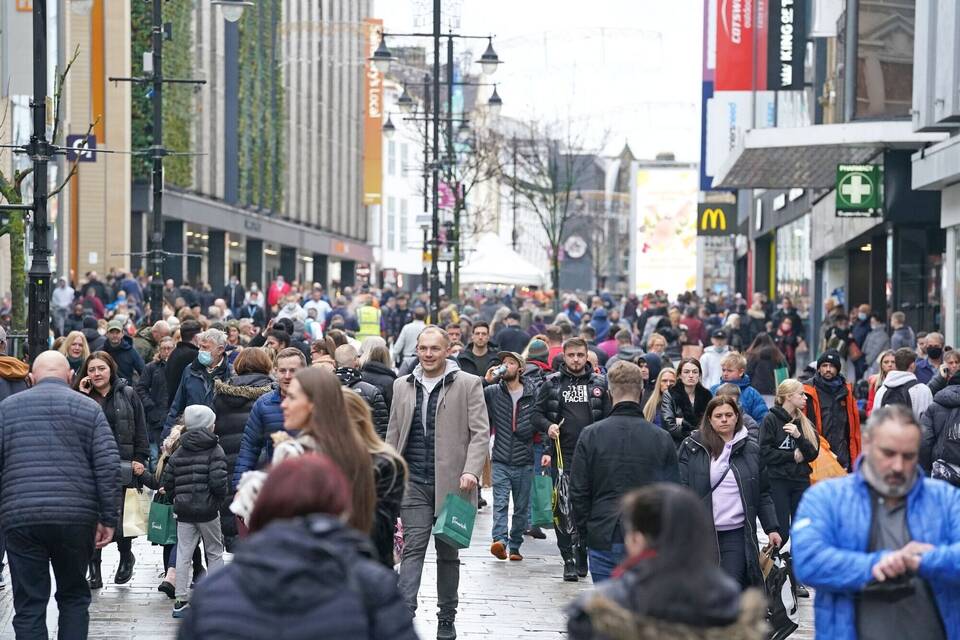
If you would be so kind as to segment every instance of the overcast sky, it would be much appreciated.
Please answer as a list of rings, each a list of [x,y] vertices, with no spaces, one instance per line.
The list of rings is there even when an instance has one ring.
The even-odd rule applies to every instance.
[[[636,156],[647,159],[662,151],[673,151],[679,160],[699,160],[699,109],[701,81],[702,0],[593,0],[444,0],[444,12],[460,13],[459,33],[474,35],[495,34],[494,47],[504,63],[493,77],[504,102],[503,115],[524,119],[571,122],[585,129],[587,138],[596,144],[606,136],[606,151],[617,152],[627,140]],[[431,0],[375,0],[375,16],[384,20],[387,31],[431,30]],[[485,42],[473,43],[475,58],[482,52]]]

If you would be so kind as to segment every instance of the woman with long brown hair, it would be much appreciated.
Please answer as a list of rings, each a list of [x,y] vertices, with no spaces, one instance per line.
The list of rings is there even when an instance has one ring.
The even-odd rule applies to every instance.
[[[352,507],[348,521],[351,526],[365,534],[370,534],[377,500],[375,485],[373,463],[367,449],[357,431],[350,423],[340,382],[333,373],[320,368],[312,367],[300,370],[291,382],[282,404],[285,430],[300,430],[296,441],[306,449],[325,454],[335,461],[353,483]]]
[[[394,532],[399,515],[407,478],[407,464],[394,448],[382,440],[375,431],[369,406],[361,395],[348,388],[342,388],[347,412],[351,423],[370,455],[373,463],[376,492],[376,508],[371,538],[380,561],[387,567],[394,567]]]
[[[758,516],[773,545],[780,546],[781,542],[774,506],[768,490],[758,444],[750,438],[740,418],[741,409],[733,398],[721,395],[713,398],[708,404],[699,430],[685,440],[679,451],[680,482],[689,487],[704,500],[711,511],[721,567],[744,587],[763,585],[755,526]]]

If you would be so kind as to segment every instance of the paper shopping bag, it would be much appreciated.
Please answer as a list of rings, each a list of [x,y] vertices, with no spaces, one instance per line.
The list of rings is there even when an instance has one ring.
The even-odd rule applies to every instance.
[[[124,537],[136,537],[147,534],[147,521],[152,497],[149,492],[130,488],[125,490],[124,500],[122,532]]]
[[[446,496],[445,500],[432,531],[435,537],[458,549],[463,549],[470,546],[476,515],[476,509],[473,505],[454,493],[450,493]]]
[[[154,501],[150,506],[147,537],[150,542],[157,544],[164,545],[175,544],[177,541],[177,525],[173,510],[173,506],[162,502]]]
[[[531,500],[531,526],[548,527],[552,527],[553,523],[553,482],[551,477],[547,475],[534,475]]]

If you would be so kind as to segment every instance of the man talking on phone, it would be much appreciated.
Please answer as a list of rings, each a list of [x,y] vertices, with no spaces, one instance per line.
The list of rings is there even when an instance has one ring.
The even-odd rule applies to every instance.
[[[588,366],[588,344],[582,337],[572,337],[563,343],[563,361],[558,371],[547,376],[540,388],[532,417],[534,426],[549,436],[541,462],[544,467],[553,465],[555,479],[558,460],[556,455],[558,446],[565,472],[572,473],[575,464],[574,453],[582,430],[607,415],[611,407],[605,379]],[[586,547],[582,543],[575,545],[573,538],[558,529],[557,534],[558,547],[564,562],[563,580],[568,581],[577,581],[579,577],[586,577],[588,572]]]
[[[50,595],[50,566],[56,579],[59,616],[58,629],[72,637],[86,637],[89,624],[90,590],[85,576],[94,548],[101,549],[111,541],[118,519],[119,493],[121,489],[120,460],[116,441],[99,403],[69,388],[73,373],[64,355],[56,351],[47,351],[36,356],[29,377],[33,387],[0,402],[0,520],[4,532],[14,594],[14,628],[17,638],[47,638],[46,610]],[[51,473],[51,461],[55,461],[56,473]]]

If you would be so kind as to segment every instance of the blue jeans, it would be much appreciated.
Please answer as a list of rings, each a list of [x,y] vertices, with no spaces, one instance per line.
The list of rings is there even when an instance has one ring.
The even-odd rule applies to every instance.
[[[493,462],[492,467],[494,506],[492,537],[494,541],[507,541],[507,520],[511,494],[514,502],[512,524],[509,537],[509,549],[514,552],[520,549],[529,518],[529,505],[533,474],[533,466],[514,466]]]
[[[542,443],[533,443],[533,450],[534,459],[533,468],[533,475],[535,476],[540,474],[542,466],[541,465],[541,460],[544,448]],[[532,528],[532,501],[528,510],[528,516],[527,529]],[[532,485],[532,479],[531,481],[531,487]]]
[[[621,543],[613,543],[610,550],[600,550],[588,548],[589,567],[594,585],[609,579],[613,571],[623,560],[625,556],[625,545]]]

